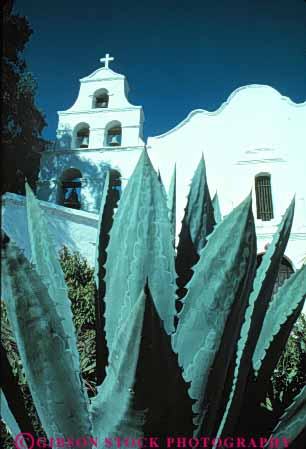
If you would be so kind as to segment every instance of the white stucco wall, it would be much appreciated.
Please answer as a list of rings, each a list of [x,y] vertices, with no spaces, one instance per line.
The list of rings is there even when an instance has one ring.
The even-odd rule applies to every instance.
[[[94,266],[95,250],[98,221],[98,215],[59,206],[41,201],[40,204],[46,216],[50,231],[52,234],[54,243],[58,252],[65,244],[70,250],[80,252],[88,261],[91,266]],[[2,228],[24,253],[29,260],[31,260],[31,254],[27,224],[27,219],[25,203],[25,197],[7,192],[2,199]]]
[[[252,85],[237,89],[217,111],[213,112],[198,110],[191,112],[186,119],[171,130],[160,136],[150,137],[147,144],[149,154],[156,168],[160,170],[163,181],[168,190],[175,162],[177,170],[177,206],[178,210],[177,223],[178,229],[182,219],[190,182],[202,153],[205,158],[209,186],[212,196],[217,190],[219,198],[222,214],[226,215],[253,190],[254,217],[256,216],[255,203],[254,180],[256,173],[267,172],[271,174],[274,214],[274,219],[268,222],[256,220],[256,225],[258,236],[258,252],[262,252],[264,245],[271,240],[272,233],[292,198],[296,193],[296,210],[291,239],[287,250],[288,256],[297,268],[306,254],[306,185],[305,181],[306,165],[306,135],[305,131],[306,115],[306,103],[296,104],[269,86]]]
[[[124,188],[128,179],[131,175],[141,153],[143,146],[130,148],[117,147],[110,150],[105,148],[98,150],[91,149],[77,150],[47,151],[42,154],[40,176],[37,187],[37,195],[39,199],[58,203],[59,193],[61,189],[61,176],[66,169],[73,168],[80,170],[82,177],[81,200],[82,209],[91,212],[97,213],[99,209],[106,171],[110,168],[117,170],[121,173],[122,187]]]

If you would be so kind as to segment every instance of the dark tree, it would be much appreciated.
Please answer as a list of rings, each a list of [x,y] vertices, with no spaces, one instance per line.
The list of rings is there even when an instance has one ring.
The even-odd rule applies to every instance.
[[[24,183],[25,177],[34,189],[39,169],[40,156],[47,143],[41,136],[42,131],[46,124],[43,113],[38,109],[35,103],[36,83],[27,69],[22,53],[32,33],[32,30],[26,18],[13,13],[13,0],[8,0],[3,7],[3,36],[2,79],[2,126],[1,183],[1,194],[8,191],[24,195]]]

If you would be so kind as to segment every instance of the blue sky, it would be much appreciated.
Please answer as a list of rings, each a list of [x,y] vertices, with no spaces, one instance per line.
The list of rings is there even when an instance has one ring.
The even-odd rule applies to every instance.
[[[110,1],[92,0],[87,2],[76,0],[61,1],[15,0],[15,11],[28,17],[34,32],[25,52],[25,58],[38,83],[37,105],[45,112],[48,124],[44,134],[47,139],[54,139],[57,122],[57,110],[65,110],[73,104],[78,92],[80,78],[86,76],[100,66],[99,59],[108,51],[115,59],[110,68],[127,76],[131,89],[129,100],[134,104],[143,106],[145,115],[145,136],[158,135],[170,129],[186,117],[191,110],[200,108],[212,111],[217,109],[237,87],[248,84],[268,84],[298,103],[306,101],[306,2],[302,0],[192,0]]]

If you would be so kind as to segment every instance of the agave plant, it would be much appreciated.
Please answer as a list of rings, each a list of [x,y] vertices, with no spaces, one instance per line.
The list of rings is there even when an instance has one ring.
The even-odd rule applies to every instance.
[[[32,264],[8,237],[3,240],[4,260],[2,274],[3,295],[29,386],[40,420],[48,438],[56,437],[71,438],[95,436],[100,448],[109,447],[110,438],[132,438],[155,437],[159,447],[168,447],[167,437],[222,438],[211,443],[216,448],[224,437],[238,435],[247,437],[259,435],[270,437],[285,436],[292,449],[299,449],[305,435],[306,394],[305,387],[280,418],[262,407],[268,388],[268,383],[294,323],[303,306],[306,290],[306,266],[299,269],[273,296],[273,288],[290,233],[294,210],[294,199],[288,208],[260,265],[256,271],[256,236],[250,195],[222,221],[217,199],[211,201],[206,177],[204,158],[200,162],[193,178],[177,247],[175,252],[175,171],[168,196],[147,155],[144,151],[114,213],[108,179],[105,184],[101,204],[95,269],[97,325],[97,373],[101,382],[96,396],[89,401],[80,372],[80,364],[67,289],[47,221],[31,190],[27,185],[28,226],[32,251]],[[14,435],[25,428],[12,408],[9,389],[4,391],[4,419]]]

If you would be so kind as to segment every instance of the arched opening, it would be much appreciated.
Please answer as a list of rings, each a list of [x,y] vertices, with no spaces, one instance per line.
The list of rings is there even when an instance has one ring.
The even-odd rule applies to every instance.
[[[261,173],[255,176],[255,182],[256,205],[257,211],[257,219],[260,219],[264,221],[268,221],[272,219],[274,215],[273,212],[272,189],[271,188],[271,175],[268,173]]]
[[[110,193],[111,197],[111,201],[113,204],[117,204],[120,198],[122,190],[121,175],[122,174],[118,171],[113,169],[111,169],[109,173],[110,178],[110,186],[111,190]]]
[[[108,107],[109,99],[108,91],[105,89],[100,89],[94,93],[93,99],[93,103],[92,107],[95,108],[106,108]]]
[[[81,209],[81,195],[82,179],[82,175],[79,170],[74,168],[69,169],[64,171],[61,178],[61,192],[59,200],[59,204],[69,208],[77,209]]]
[[[287,279],[294,273],[294,270],[290,261],[285,257],[283,257],[280,264],[276,280],[274,286],[273,290],[273,294],[275,294],[285,281]],[[258,268],[262,261],[263,255],[264,254],[258,254],[257,257],[257,268]]]
[[[74,147],[77,148],[88,148],[89,146],[89,133],[90,135],[89,125],[85,123],[81,123],[75,128],[74,133]]]
[[[122,130],[120,122],[118,122],[114,121],[107,125],[106,129],[105,144],[107,146],[121,146],[122,136]]]

